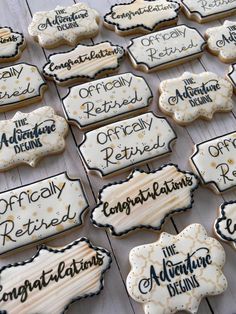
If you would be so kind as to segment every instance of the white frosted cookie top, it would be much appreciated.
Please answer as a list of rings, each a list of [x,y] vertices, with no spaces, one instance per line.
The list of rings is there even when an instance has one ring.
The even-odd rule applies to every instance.
[[[143,0],[135,0],[130,3],[122,4],[117,4],[111,7],[111,11],[104,16],[104,22],[115,26],[118,31],[123,31],[135,29],[150,31],[154,30],[159,24],[177,19],[180,6],[177,3],[166,0],[149,1]]]
[[[11,120],[4,120],[0,121],[1,136],[0,139],[0,170],[3,171],[23,163],[29,164],[31,166],[35,166],[38,160],[44,156],[63,151],[65,144],[64,136],[65,137],[68,130],[68,126],[65,119],[55,114],[54,110],[50,107],[42,107],[29,113],[17,112]]]
[[[195,16],[201,20],[208,19],[217,19],[219,15],[224,14],[228,14],[233,13],[236,9],[236,0],[186,0],[182,0],[182,4],[187,11],[190,16]]]
[[[160,229],[168,216],[175,213],[183,211],[192,206],[193,198],[193,192],[198,186],[198,180],[193,174],[181,171],[174,165],[169,164],[155,171],[147,173],[140,170],[136,170],[124,181],[114,183],[105,187],[100,191],[98,204],[92,212],[91,217],[93,224],[99,227],[109,227],[113,235],[120,236],[138,228],[151,228],[156,230]]]
[[[173,117],[179,124],[186,124],[193,121],[199,117],[203,117],[209,120],[216,111],[227,111],[232,110],[233,106],[232,95],[233,97],[233,90],[231,84],[226,80],[211,72],[204,72],[200,74],[186,72],[180,77],[163,81],[160,85],[160,91],[161,93],[159,101],[159,105],[162,110]]]
[[[78,43],[78,39],[94,37],[97,33],[99,29],[98,20],[99,22],[99,15],[97,11],[90,8],[87,4],[83,3],[78,3],[71,6],[66,7],[58,6],[53,10],[49,11],[38,12],[33,15],[33,19],[31,23],[28,28],[29,34],[34,37],[38,39],[40,45],[44,47],[48,47],[60,44],[64,41],[71,45]]]
[[[73,123],[75,123],[81,128],[90,127],[99,122],[108,122],[106,121],[112,118],[117,120],[121,115],[147,107],[152,97],[152,93],[144,78],[135,75],[131,73],[125,73],[118,75],[109,77],[72,87],[69,91],[68,95],[64,98],[63,103],[64,110],[68,120]]]
[[[0,111],[1,107],[5,107],[27,101],[41,96],[42,88],[46,86],[45,80],[41,77],[37,67],[33,65],[24,63],[20,63],[8,67],[0,68]]]
[[[170,314],[185,310],[193,314],[197,313],[198,308],[202,298],[208,295],[216,295],[225,291],[227,287],[227,282],[222,270],[225,260],[225,253],[223,248],[218,241],[213,238],[207,236],[205,229],[199,223],[190,225],[177,235],[173,235],[163,232],[157,242],[136,247],[130,251],[129,258],[131,266],[131,270],[128,275],[126,283],[128,291],[132,298],[143,305],[145,314]]]
[[[5,61],[7,62],[7,58],[13,58],[17,56],[21,51],[22,46],[24,46],[25,42],[23,34],[16,32],[15,32],[9,27],[0,27],[0,59],[6,59]]]
[[[164,30],[153,33],[132,39],[130,44],[127,49],[130,56],[132,60],[137,66],[141,65],[150,70],[155,68],[167,66],[171,62],[177,62],[182,60],[193,55],[197,55],[203,51],[205,44],[205,40],[197,30],[189,27],[185,25],[179,25],[179,26],[168,28]]]
[[[53,236],[82,224],[82,214],[88,206],[88,204],[79,179],[70,179],[66,173],[62,173],[53,177],[50,177],[43,180],[1,193],[0,198],[0,255],[7,252]]]
[[[229,69],[229,74],[228,72],[227,76],[235,89],[236,87],[236,63],[234,64],[232,64]]]
[[[166,119],[155,116],[152,112],[149,112],[139,116],[114,123],[108,125],[86,133],[85,134],[83,141],[79,146],[79,150],[86,166],[89,170],[97,171],[103,176],[107,175],[112,173],[135,165],[140,163],[163,155],[171,152],[171,144],[176,138],[176,134],[169,124]]]
[[[236,223],[236,202],[234,201],[230,201],[232,202],[228,202],[224,203],[220,206],[219,213],[214,225],[215,231],[217,235],[220,239],[224,241],[228,241],[233,247],[236,251],[236,227],[235,229]]]
[[[121,46],[114,45],[107,41],[101,43],[93,45],[79,45],[75,48],[70,51],[62,53],[56,53],[49,56],[49,62],[43,67],[43,72],[46,76],[53,77],[56,82],[65,82],[73,79],[80,78],[87,78],[92,79],[99,73],[106,70],[109,70],[118,68],[120,59],[124,57],[124,50]]]
[[[223,25],[222,26],[210,28],[206,30],[207,42],[208,46],[211,51],[217,54],[222,58],[227,61],[231,62],[236,61],[236,22],[232,21],[225,21]]]
[[[65,312],[70,303],[76,299],[92,296],[99,293],[103,287],[105,271],[110,267],[111,259],[109,252],[105,249],[92,246],[86,238],[81,238],[62,248],[54,248],[42,246],[35,256],[29,260],[5,267],[1,272],[1,281],[0,304],[1,310],[11,314],[27,313],[28,314],[59,314]]]
[[[231,188],[236,186],[235,164],[236,160],[235,158],[236,144],[236,132],[232,132],[215,138],[196,145],[194,153],[191,157],[191,159],[194,171],[199,175],[201,179],[204,184],[213,184],[215,189],[219,192],[223,192]]]

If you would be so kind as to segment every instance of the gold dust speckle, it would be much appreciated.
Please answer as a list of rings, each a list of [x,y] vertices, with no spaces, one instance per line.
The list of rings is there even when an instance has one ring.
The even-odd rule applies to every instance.
[[[31,239],[34,240],[34,241],[38,239],[37,237],[38,236],[32,235]]]
[[[25,98],[25,96],[21,95],[20,97],[19,95],[19,100],[24,100]]]
[[[56,230],[59,232],[63,231],[64,229],[63,225],[59,224],[61,225],[57,225],[56,228]]]
[[[52,207],[48,207],[47,210],[48,212],[52,212],[53,210],[53,208]]]
[[[6,86],[2,86],[1,89],[2,90],[6,90],[8,88]]]
[[[7,218],[7,220],[9,220],[13,221],[15,218],[13,215],[9,215]]]
[[[234,160],[232,159],[228,159],[228,163],[232,165],[233,163],[234,165]]]
[[[32,79],[30,77],[26,77],[26,80],[29,81]]]
[[[211,165],[211,167],[215,168],[216,167],[216,163],[214,162],[212,162]]]
[[[37,212],[35,212],[34,211],[33,216],[37,216]]]

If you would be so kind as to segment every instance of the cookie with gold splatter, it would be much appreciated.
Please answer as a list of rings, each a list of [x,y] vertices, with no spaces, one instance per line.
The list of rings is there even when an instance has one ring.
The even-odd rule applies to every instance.
[[[0,202],[1,206],[0,215],[0,255],[4,254],[23,247],[32,245],[36,242],[46,241],[49,237],[54,237],[81,225],[84,212],[88,207],[87,200],[81,183],[79,179],[72,179],[65,172],[60,174],[29,184],[0,193]]]

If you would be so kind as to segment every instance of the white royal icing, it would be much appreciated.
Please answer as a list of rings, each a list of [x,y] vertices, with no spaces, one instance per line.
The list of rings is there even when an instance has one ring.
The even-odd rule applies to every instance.
[[[114,45],[107,41],[101,43],[93,45],[79,45],[75,48],[70,51],[62,53],[56,53],[49,56],[49,62],[45,65],[43,69],[43,73],[48,77],[52,77],[57,83],[64,83],[72,81],[76,79],[93,79],[99,73],[103,71],[110,70],[114,70],[118,68],[120,59],[122,59],[124,55],[124,49],[118,45]]]
[[[34,102],[40,99],[42,95],[43,91],[46,87],[46,83],[40,74],[36,66],[24,63],[19,63],[8,67],[0,68],[0,111],[16,106],[23,105],[26,101]]]
[[[192,165],[195,172],[199,175],[201,179],[204,184],[213,184],[217,192],[223,192],[231,188],[236,186],[236,170],[235,166],[236,162],[235,156],[236,144],[236,132],[232,132],[225,135],[221,136],[215,138],[196,145],[194,154],[191,157]]]
[[[214,229],[217,235],[221,240],[229,242],[236,251],[236,202],[234,201],[230,201],[232,202],[228,202],[224,203],[220,206],[219,213],[214,225]]]
[[[1,286],[0,297],[0,307],[2,312],[12,314],[22,313],[33,314],[60,314],[65,312],[71,303],[79,299],[98,294],[104,286],[104,273],[109,269],[111,262],[110,252],[102,248],[93,246],[86,238],[81,238],[62,248],[57,248],[42,246],[33,258],[28,260],[3,267],[0,271],[1,277],[0,282]]]
[[[34,37],[38,40],[40,45],[44,47],[48,47],[58,45],[64,42],[71,45],[75,45],[81,39],[94,37],[98,33],[99,29],[99,15],[97,11],[90,8],[87,4],[83,3],[78,3],[71,6],[66,7],[58,6],[53,10],[49,11],[38,12],[33,15],[33,19],[31,23],[28,28],[29,34]]]
[[[82,224],[82,215],[88,204],[79,179],[70,179],[66,173],[47,178],[31,184],[0,193],[0,255],[9,251],[28,245],[37,241],[41,241],[51,236],[55,236],[60,233]]]
[[[213,73],[208,72],[204,72],[200,74],[185,72],[181,77],[164,81],[160,85],[160,91],[161,93],[159,103],[161,110],[172,116],[175,120],[177,122],[181,124],[186,124],[191,122],[200,117],[208,119],[211,119],[214,113],[218,111],[229,111],[233,109],[233,100],[232,102],[233,90],[231,84],[226,80]]]
[[[155,116],[152,112],[149,112],[130,119],[128,119],[111,124],[86,133],[85,134],[83,141],[79,146],[79,150],[86,166],[89,170],[97,171],[103,176],[107,175],[125,168],[129,168],[139,163],[144,162],[171,152],[171,144],[176,138],[176,134],[169,124],[166,119]]]
[[[25,45],[25,42],[23,34],[16,32],[15,32],[9,27],[0,27],[0,61],[7,61],[8,58],[15,58],[19,56]]]
[[[138,228],[151,228],[157,230],[161,228],[167,217],[175,213],[184,211],[192,206],[193,198],[193,192],[198,186],[198,181],[193,174],[181,171],[174,165],[168,164],[157,170],[148,173],[138,170],[134,170],[127,180],[114,183],[104,187],[99,194],[98,205],[92,210],[91,218],[94,225],[100,227],[108,227],[114,236],[120,236]]]
[[[202,53],[206,43],[204,39],[199,32],[195,29],[185,25],[180,25],[174,27],[168,28],[164,30],[153,33],[132,39],[130,44],[128,47],[128,54],[136,68],[149,71],[166,68],[189,59],[196,58]]]
[[[166,0],[146,1],[148,0],[135,0],[130,3],[121,4],[117,4],[111,7],[111,11],[104,16],[105,24],[111,25],[115,27],[117,31],[124,32],[129,30],[152,31],[158,27],[165,23],[172,23],[177,21],[180,5],[174,2]]]
[[[232,64],[229,69],[229,71],[227,75],[228,78],[232,84],[235,90],[236,90],[236,63],[234,64]]]
[[[229,15],[234,14],[236,10],[236,0],[186,0],[182,0],[182,5],[187,15],[194,19],[195,19],[200,22],[206,20],[211,20],[220,18],[220,16]]]
[[[135,75],[131,73],[126,73],[109,77],[72,87],[69,91],[68,95],[63,99],[63,105],[66,116],[69,122],[75,123],[77,125],[81,128],[92,127],[97,123],[104,123],[110,119],[117,119],[121,116],[147,107],[152,98],[152,93],[144,78]]]
[[[206,34],[207,38],[207,44],[210,51],[217,55],[225,61],[227,62],[231,62],[236,61],[236,22],[230,21],[225,21],[223,25],[221,26],[211,28],[207,29]]]
[[[63,151],[65,147],[65,136],[67,135],[68,127],[65,119],[55,114],[54,110],[50,107],[42,107],[29,113],[17,112],[11,120],[4,120],[0,121],[0,127],[1,131],[0,140],[0,170],[3,171],[23,163],[28,164],[31,166],[35,166],[38,160],[45,156]]]
[[[129,258],[131,266],[131,270],[128,275],[126,283],[128,291],[132,298],[136,301],[143,304],[145,314],[172,314],[184,310],[193,314],[197,313],[200,302],[202,298],[208,295],[217,295],[224,292],[227,287],[227,280],[222,272],[222,268],[225,262],[225,253],[223,248],[218,241],[213,238],[207,236],[205,229],[199,224],[192,224],[185,228],[182,232],[177,235],[173,235],[163,232],[160,236],[159,240],[153,243],[140,246],[134,248],[130,251]]]

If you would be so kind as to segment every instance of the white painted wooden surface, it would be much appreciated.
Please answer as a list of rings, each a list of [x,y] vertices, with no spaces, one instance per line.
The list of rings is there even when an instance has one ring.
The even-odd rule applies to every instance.
[[[63,245],[81,236],[88,236],[94,244],[105,247],[113,253],[113,264],[105,279],[105,288],[99,296],[79,301],[70,307],[69,313],[95,314],[122,314],[143,313],[142,307],[131,299],[128,295],[125,288],[125,280],[129,270],[128,255],[131,248],[138,245],[155,241],[159,237],[157,233],[150,231],[138,231],[123,239],[114,239],[107,232],[93,227],[89,221],[89,214],[83,227],[67,236],[48,242],[51,245]],[[25,166],[19,167],[5,173],[0,174],[0,191],[19,186],[67,170],[69,174],[80,177],[85,187],[91,209],[95,204],[98,190],[110,180],[103,180],[96,176],[86,173],[75,146],[82,140],[82,133],[73,126],[67,139],[67,147],[63,154],[43,159],[35,169]],[[69,47],[62,47],[52,50],[43,50],[28,35],[27,28],[33,13],[39,11],[53,9],[57,5],[68,5],[73,4],[74,0],[0,0],[0,26],[10,26],[15,30],[23,32],[27,41],[27,48],[24,52],[20,61],[25,61],[37,65],[41,69],[46,60],[47,55],[55,51],[67,51]],[[171,161],[178,164],[181,169],[190,169],[188,158],[192,152],[193,144],[228,132],[235,131],[236,125],[236,108],[232,113],[216,114],[211,122],[198,120],[185,129],[170,121],[178,135],[177,144],[174,148],[172,155],[143,166],[144,170],[148,168],[154,169],[167,162]],[[208,189],[200,187],[195,194],[195,203],[192,209],[186,213],[176,216],[165,224],[163,229],[168,232],[175,233],[181,230],[190,223],[201,223],[207,230],[209,234],[213,235],[212,226],[216,216],[216,210],[224,200],[236,199],[236,190],[226,193],[222,196],[217,196]],[[209,70],[223,76],[229,68],[206,51],[202,58],[193,62],[168,70],[146,75],[136,72],[131,66],[127,58],[123,63],[119,72],[131,71],[140,75],[144,75],[155,95],[161,80],[179,76],[186,70],[198,73]],[[227,245],[223,244],[227,255],[227,260],[224,271],[229,283],[228,290],[222,295],[208,298],[202,301],[199,310],[200,314],[231,314],[236,313],[236,280],[235,269],[236,253]],[[27,112],[44,105],[51,105],[59,114],[63,115],[61,99],[67,92],[67,88],[60,88],[49,82],[49,89],[46,93],[44,99],[41,103],[22,108],[22,111]],[[98,43],[103,40],[108,40],[126,47],[129,41],[129,37],[123,38],[102,27],[100,33],[92,42]],[[35,247],[1,259],[0,265],[22,260],[31,257],[36,251]],[[120,1],[110,0],[83,0],[100,12],[102,16],[108,11],[111,5]],[[179,23],[185,23],[198,28],[203,35],[206,28],[222,24],[223,20],[200,25],[188,20],[181,13]],[[157,107],[157,96],[150,107],[153,111],[161,115]],[[9,119],[14,115],[15,111],[0,115],[0,119]],[[127,177],[128,172],[121,175],[115,176],[114,180]],[[231,17],[231,20],[236,20],[236,17]],[[91,44],[91,40],[84,41]]]

